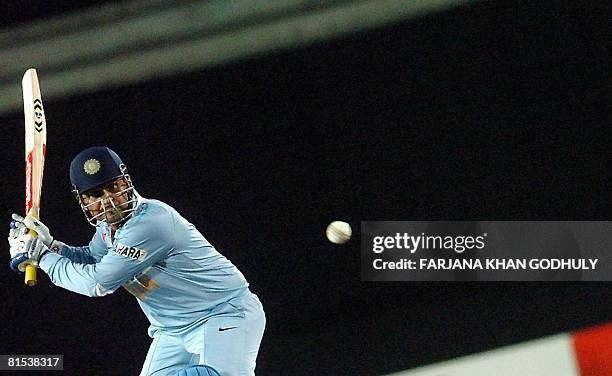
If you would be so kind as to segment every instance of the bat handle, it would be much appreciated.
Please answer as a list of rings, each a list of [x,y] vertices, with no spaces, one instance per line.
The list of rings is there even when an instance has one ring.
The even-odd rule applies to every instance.
[[[37,269],[34,265],[30,264],[27,264],[25,270],[25,284],[28,286],[32,287],[36,285],[37,283]],[[36,232],[32,230],[31,229],[28,233],[32,236],[37,236]]]
[[[37,283],[37,268],[33,265],[29,264],[26,266],[25,273],[25,284],[28,286],[32,287],[36,285]]]

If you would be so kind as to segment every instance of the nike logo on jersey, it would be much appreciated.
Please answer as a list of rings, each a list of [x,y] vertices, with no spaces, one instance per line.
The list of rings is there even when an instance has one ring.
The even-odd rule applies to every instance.
[[[131,247],[118,243],[117,246],[114,251],[118,254],[125,257],[133,259],[139,261],[143,261],[147,254],[147,252],[141,249],[135,248],[136,247]]]
[[[238,327],[233,327],[221,328],[221,327],[217,330],[222,331],[224,331],[237,328]]]

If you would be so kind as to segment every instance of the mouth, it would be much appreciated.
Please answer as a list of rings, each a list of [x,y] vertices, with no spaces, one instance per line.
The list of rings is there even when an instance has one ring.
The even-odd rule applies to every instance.
[[[114,209],[107,209],[105,212],[106,216],[109,217],[117,217],[121,216],[121,212],[122,213],[120,210],[116,209],[112,208]]]

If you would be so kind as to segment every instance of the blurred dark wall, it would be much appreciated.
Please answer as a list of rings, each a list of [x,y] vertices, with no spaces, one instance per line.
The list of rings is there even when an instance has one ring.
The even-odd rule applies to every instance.
[[[107,144],[124,157],[140,194],[165,200],[198,226],[208,239],[241,269],[264,304],[269,321],[258,361],[258,375],[345,374],[373,375],[419,365],[606,321],[612,320],[612,295],[610,283],[366,283],[359,280],[358,232],[360,220],[609,220],[608,170],[610,123],[605,111],[609,103],[609,60],[604,47],[609,37],[605,2],[490,1],[414,20],[404,24],[306,48],[187,75],[46,103],[49,133],[41,216],[56,237],[75,245],[87,242],[92,233],[69,191],[68,166],[73,155],[93,144]],[[0,268],[0,278],[4,281],[0,354],[65,354],[65,375],[137,375],[148,348],[147,322],[133,298],[122,290],[102,299],[85,298],[57,288],[41,275],[39,287],[28,288],[6,268]],[[2,117],[2,209],[8,225],[10,212],[23,210],[23,121],[21,112]],[[349,221],[356,232],[354,242],[335,247],[324,238],[325,225],[335,218]],[[39,72],[44,97],[44,71]]]

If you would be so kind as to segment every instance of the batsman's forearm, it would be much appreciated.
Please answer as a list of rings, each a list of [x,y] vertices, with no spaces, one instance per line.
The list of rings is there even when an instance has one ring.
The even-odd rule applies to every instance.
[[[73,262],[83,264],[92,264],[96,263],[96,258],[92,257],[87,246],[81,247],[70,246],[64,243],[59,242],[61,245],[57,251],[53,249],[54,242],[52,245],[52,251],[70,259]]]
[[[49,252],[42,257],[39,263],[39,267],[48,275],[53,283],[57,286],[79,294],[91,297],[101,296],[96,288],[97,282],[90,275],[86,268],[91,268],[93,265],[88,265],[76,264],[72,262],[68,258],[56,253]]]

